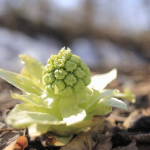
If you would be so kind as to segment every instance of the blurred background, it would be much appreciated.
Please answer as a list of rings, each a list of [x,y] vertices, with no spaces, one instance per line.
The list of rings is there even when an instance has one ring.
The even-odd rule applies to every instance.
[[[104,71],[108,71],[115,67],[122,72],[129,72],[135,69],[141,69],[149,67],[150,55],[150,0],[126,0],[122,1],[118,0],[48,0],[0,0],[0,68],[18,72],[21,70],[22,66],[18,57],[19,54],[28,54],[34,57],[40,61],[45,65],[51,54],[57,54],[62,47],[70,47],[73,53],[80,56],[85,63],[94,71],[99,70]]]

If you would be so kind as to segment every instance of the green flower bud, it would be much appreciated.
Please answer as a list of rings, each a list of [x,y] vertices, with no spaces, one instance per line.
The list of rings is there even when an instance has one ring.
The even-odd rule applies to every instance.
[[[77,78],[72,74],[68,74],[64,80],[67,85],[69,85],[73,86],[73,84],[77,82]]]
[[[54,67],[52,63],[48,64],[44,67],[44,74],[49,73],[54,70]]]
[[[52,83],[52,87],[54,90],[54,94],[60,94],[61,90],[63,90],[65,87],[65,83],[61,80],[55,80],[53,84]]]
[[[78,64],[80,63],[81,59],[77,58],[79,57],[72,56],[70,60],[70,61],[75,63]]]
[[[77,64],[73,62],[69,61],[67,61],[65,67],[66,71],[68,71],[72,72],[77,68]]]
[[[64,67],[65,63],[65,60],[63,59],[55,59],[54,63],[54,67],[59,69],[60,67]]]
[[[71,86],[66,86],[66,88],[62,90],[61,95],[65,97],[71,97],[69,96],[73,95],[73,90]]]
[[[48,73],[43,76],[43,80],[45,84],[45,85],[49,85],[49,84],[53,83],[54,79],[55,81],[54,74],[53,72],[49,73]]]
[[[72,55],[72,57],[76,57],[80,62],[82,61],[80,57],[76,55]]]
[[[70,49],[68,47],[66,51],[64,46],[60,51],[58,55],[59,58],[64,58],[62,59],[69,60],[71,58],[72,54]]]
[[[81,69],[85,71],[87,69],[87,65],[83,62],[79,62],[81,63],[79,65]]]
[[[91,76],[91,73],[89,68],[87,66],[87,69],[85,71],[87,75]]]
[[[85,87],[89,85],[91,81],[90,75],[90,71],[86,64],[82,62],[81,58],[79,56],[73,55],[72,54],[70,49],[65,50],[65,48],[62,48],[59,53],[58,55],[52,55],[48,61],[47,60],[47,64],[44,68],[43,80],[45,87],[45,89],[48,93],[61,96],[68,97],[73,95],[73,93],[77,93],[82,92],[85,88]]]
[[[85,75],[85,71],[83,71],[80,67],[76,67],[78,68],[74,71],[75,76],[79,78],[83,78]]]
[[[64,79],[65,77],[68,73],[62,68],[60,69],[56,69],[54,73],[55,74],[55,78],[58,79]]]
[[[73,85],[75,86],[73,86],[76,92],[82,92],[84,90],[85,86],[84,82],[80,79],[78,79],[78,81]]]
[[[51,64],[50,63],[54,64],[54,60],[57,59],[57,55],[51,55],[50,59],[48,59],[47,64]]]
[[[85,86],[88,86],[89,85],[91,81],[91,77],[89,75],[85,75],[82,79],[85,84]]]

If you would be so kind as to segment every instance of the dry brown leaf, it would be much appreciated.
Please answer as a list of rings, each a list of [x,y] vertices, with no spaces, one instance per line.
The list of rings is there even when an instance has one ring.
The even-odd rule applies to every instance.
[[[2,129],[6,128],[7,125],[4,123],[0,122],[0,129]]]
[[[6,127],[7,129],[7,125],[3,123],[0,122],[0,128],[1,130],[5,130],[6,128],[6,131],[0,132],[0,150],[5,148],[12,143],[17,140],[17,139],[20,135],[21,132],[19,131],[10,131],[12,132],[7,131]]]
[[[111,150],[112,146],[112,144],[111,140],[112,134],[110,135],[96,134],[95,137],[96,135],[97,144],[96,148],[93,150]]]
[[[91,139],[91,136],[86,133],[82,132],[80,132],[78,136],[74,138],[71,142],[62,147],[61,150],[93,150],[94,147],[96,143]]]
[[[95,133],[104,134],[109,131],[112,130],[110,129],[114,127],[114,124],[113,124],[106,120],[104,120],[104,121],[96,126],[90,128],[88,132],[89,133],[94,134]]]
[[[26,137],[25,136],[21,136],[17,138],[17,140],[12,143],[3,150],[24,150],[28,145],[28,141]]]
[[[15,141],[5,148],[4,150],[13,150],[17,141],[18,140]]]

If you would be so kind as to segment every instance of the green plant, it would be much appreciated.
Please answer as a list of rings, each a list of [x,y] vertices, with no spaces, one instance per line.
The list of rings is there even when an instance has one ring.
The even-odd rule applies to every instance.
[[[16,94],[11,92],[12,97],[24,101],[24,102],[15,106],[6,119],[6,123],[16,128],[21,128],[28,127],[30,135],[38,135],[51,131],[58,135],[65,136],[69,136],[77,131],[90,126],[94,126],[98,124],[101,120],[92,120],[93,116],[103,116],[110,113],[112,111],[112,107],[116,107],[124,109],[127,109],[127,107],[122,101],[115,98],[115,95],[120,92],[117,90],[104,90],[104,87],[110,82],[116,78],[116,68],[107,74],[101,75],[96,75],[91,78],[90,75],[90,71],[86,64],[82,62],[81,58],[77,56],[72,54],[70,49],[65,50],[65,48],[62,48],[58,55],[52,55],[48,61],[45,67],[37,60],[27,55],[21,55],[19,56],[24,66],[21,74],[14,73],[6,71],[0,69],[0,77],[12,84],[18,88],[23,91],[23,95]],[[119,97],[129,98],[133,101],[134,97],[131,93],[129,94],[123,94]]]

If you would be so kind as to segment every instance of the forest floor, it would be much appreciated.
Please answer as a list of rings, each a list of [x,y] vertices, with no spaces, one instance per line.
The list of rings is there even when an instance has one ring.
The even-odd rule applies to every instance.
[[[136,102],[131,104],[128,100],[124,100],[128,107],[128,110],[118,109],[114,108],[112,114],[101,124],[95,127],[89,129],[88,132],[82,132],[77,136],[76,134],[73,139],[70,143],[63,147],[57,147],[49,146],[43,134],[41,137],[29,138],[27,131],[21,130],[17,130],[9,131],[10,127],[5,124],[5,118],[9,112],[16,104],[21,103],[21,101],[13,99],[10,94],[10,90],[14,91],[13,92],[21,94],[21,91],[17,89],[13,86],[1,79],[0,80],[0,140],[0,149],[4,149],[17,139],[18,137],[23,135],[24,133],[28,140],[28,145],[24,150],[55,150],[59,149],[66,150],[72,150],[76,149],[81,150],[96,150],[100,149],[105,150],[149,150],[150,148],[150,88],[150,71],[148,67],[147,68],[143,68],[124,73],[118,71],[118,75],[117,79],[110,83],[107,87],[109,89],[117,89],[122,92],[124,88],[130,88],[133,93],[135,94],[136,98]],[[6,129],[5,131],[1,129]]]

